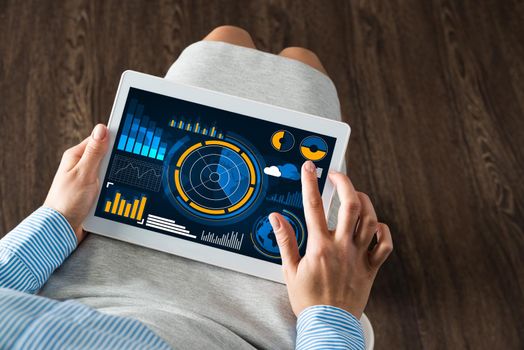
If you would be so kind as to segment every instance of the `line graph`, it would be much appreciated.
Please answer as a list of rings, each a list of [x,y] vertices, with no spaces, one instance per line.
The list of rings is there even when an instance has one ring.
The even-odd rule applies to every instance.
[[[147,162],[137,159],[119,155],[115,155],[112,164],[110,172],[109,179],[118,182],[148,190],[158,192],[160,188],[162,177],[162,165]]]

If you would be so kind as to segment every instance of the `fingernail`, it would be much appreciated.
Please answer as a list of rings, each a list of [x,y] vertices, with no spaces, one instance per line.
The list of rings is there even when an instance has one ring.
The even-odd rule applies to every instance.
[[[280,227],[280,222],[276,215],[272,214],[269,215],[269,220],[273,228],[273,231],[277,231]]]
[[[104,139],[106,135],[106,128],[104,125],[100,124],[98,124],[94,129],[92,133],[92,135],[93,139],[99,141]]]
[[[316,171],[316,167],[312,161],[309,160],[305,162],[304,167],[307,172],[314,173]]]

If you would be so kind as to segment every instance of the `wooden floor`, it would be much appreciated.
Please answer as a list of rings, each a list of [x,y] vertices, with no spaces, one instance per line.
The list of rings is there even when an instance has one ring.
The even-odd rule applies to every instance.
[[[407,1],[206,1],[12,1],[0,0],[0,232],[5,233],[42,203],[63,150],[88,135],[94,123],[107,121],[120,75],[127,68],[162,76],[184,47],[201,38],[215,26],[233,23],[250,30],[259,49],[276,52],[287,46],[305,46],[317,52],[337,86],[344,114],[353,129],[348,156],[349,173],[359,190],[370,193],[380,217],[393,228],[395,251],[377,278],[367,311],[374,325],[378,349],[523,349],[524,341],[524,4],[519,0]]]

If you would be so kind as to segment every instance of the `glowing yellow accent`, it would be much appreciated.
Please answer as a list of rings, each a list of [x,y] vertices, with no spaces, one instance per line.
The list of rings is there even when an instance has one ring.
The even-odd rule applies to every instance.
[[[214,131],[215,131],[215,127],[212,127],[210,133],[211,137],[212,136]]]
[[[179,167],[180,167],[183,161],[188,155],[191,152],[195,149],[203,145],[201,144],[203,143],[198,142],[200,143],[195,144],[187,149],[180,157],[178,161],[176,166]]]
[[[174,120],[172,120],[170,124],[171,127],[175,126],[174,125]]]
[[[187,202],[188,200],[188,198],[183,191],[180,183],[179,176],[179,169],[175,170],[174,177],[175,183],[177,190],[183,199],[183,200]]]
[[[271,142],[273,147],[278,150],[281,150],[282,146],[281,140],[284,136],[285,135],[284,131],[278,131],[277,133],[276,131],[272,137]]]
[[[123,215],[124,207],[125,209],[126,202],[127,201],[124,200],[120,201],[118,212],[118,215],[121,216]]]
[[[305,158],[309,160],[316,161],[323,159],[327,153],[328,152],[326,152],[319,150],[315,151],[317,152],[312,152],[309,147],[301,146],[300,149],[301,153]]]
[[[250,176],[251,182],[250,180],[251,185],[254,185],[256,180],[255,170],[251,161],[248,157],[246,153],[242,152],[241,155],[242,157],[246,162],[248,166],[250,172]]]
[[[199,130],[199,123],[197,122],[195,126],[194,132],[198,132]]]
[[[134,202],[131,214],[131,219],[135,219],[136,213],[138,208],[139,202],[139,200],[135,199]]]
[[[207,129],[205,127],[202,132],[202,134],[206,134],[207,133]]]
[[[107,201],[105,205],[105,209],[104,210],[105,212],[109,212],[111,207],[112,202],[111,201]]]
[[[118,191],[115,196],[114,203],[113,201],[113,206],[111,212],[112,214],[116,214],[120,198],[121,195]]]
[[[182,126],[182,121],[180,121],[178,127],[179,128],[183,127]]]
[[[131,203],[127,203],[124,214],[125,217],[129,217],[129,215],[131,208]]]
[[[219,133],[218,136],[218,138],[222,138],[222,133]]]
[[[186,127],[186,131],[189,131],[191,125],[189,122]]]
[[[139,221],[143,218],[142,217],[144,210],[147,199],[146,197],[142,197],[140,203],[140,205],[137,217],[137,221]]]
[[[225,210],[221,209],[214,210],[205,208],[198,205],[192,202],[190,202],[189,205],[195,209],[204,213],[211,214],[224,214],[225,212]]]
[[[213,140],[208,140],[210,141],[205,141],[205,144],[208,145],[221,145],[232,149],[237,152],[240,152],[240,148],[230,143],[225,141]]]
[[[228,207],[228,212],[232,212],[238,209],[244,205],[249,199],[253,193],[255,188],[251,187],[248,190],[248,192],[244,198],[239,202],[233,206],[229,208]]]

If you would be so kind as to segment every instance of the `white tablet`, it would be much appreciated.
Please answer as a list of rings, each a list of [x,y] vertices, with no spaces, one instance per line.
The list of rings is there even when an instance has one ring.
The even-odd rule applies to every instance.
[[[351,129],[347,124],[208,90],[174,83],[165,79],[127,70],[122,76],[108,125],[110,136],[110,150],[103,160],[99,176],[101,187],[99,197],[84,224],[85,230],[139,245],[283,283],[279,250],[267,216],[272,212],[280,212],[295,230],[301,254],[305,253],[307,234],[302,203],[300,169],[304,161],[309,159],[315,163],[325,209],[327,214],[334,188],[327,179],[328,169],[341,169]]]

